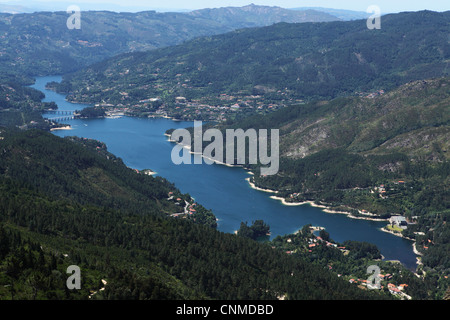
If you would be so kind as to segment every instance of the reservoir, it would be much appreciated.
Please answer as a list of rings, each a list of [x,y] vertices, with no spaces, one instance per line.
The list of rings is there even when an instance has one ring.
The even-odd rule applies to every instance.
[[[243,168],[233,168],[217,164],[211,165],[204,164],[198,165],[175,165],[171,160],[171,153],[174,146],[164,134],[166,130],[173,128],[184,128],[193,126],[192,122],[173,121],[169,119],[157,118],[153,119],[126,117],[119,118],[91,119],[81,119],[69,120],[63,122],[71,125],[72,130],[61,130],[52,132],[59,137],[75,136],[99,140],[106,143],[109,151],[122,159],[127,166],[140,170],[151,169],[174,184],[181,192],[189,194],[207,209],[211,209],[218,219],[218,231],[232,233],[239,228],[241,222],[251,223],[256,220],[264,220],[270,227],[273,238],[279,235],[291,234],[308,224],[324,227],[334,241],[342,242],[346,240],[364,241],[375,244],[387,260],[398,260],[411,270],[416,270],[416,257],[412,248],[412,242],[379,230],[387,223],[347,218],[347,215],[326,213],[319,208],[308,205],[296,206],[284,206],[280,201],[269,198],[272,194],[252,189],[246,180],[250,176]],[[60,82],[61,76],[39,77],[33,87],[45,93],[47,102],[54,101],[58,106],[58,110],[65,111],[79,110],[87,106],[82,104],[73,104],[66,101],[65,96],[45,89],[45,84],[52,81]],[[43,115],[50,118],[55,115]]]

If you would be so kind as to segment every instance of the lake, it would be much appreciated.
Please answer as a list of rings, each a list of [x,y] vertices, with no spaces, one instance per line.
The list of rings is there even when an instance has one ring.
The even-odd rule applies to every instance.
[[[184,128],[193,126],[193,122],[183,122],[160,118],[150,119],[144,118],[123,117],[112,119],[79,119],[63,121],[71,125],[72,130],[53,131],[56,136],[76,136],[98,140],[106,143],[109,151],[122,159],[128,167],[139,169],[150,169],[172,182],[184,193],[188,193],[207,209],[211,209],[218,219],[218,230],[231,233],[238,229],[241,222],[251,222],[262,219],[270,226],[272,237],[294,233],[305,225],[310,224],[323,227],[329,232],[332,239],[339,242],[347,240],[365,241],[376,245],[387,260],[398,260],[413,271],[416,266],[416,256],[412,249],[412,242],[379,230],[387,223],[353,219],[341,214],[330,214],[310,205],[296,206],[285,206],[279,201],[270,198],[271,194],[251,188],[246,180],[250,175],[243,168],[234,168],[216,164],[186,165],[187,164],[175,165],[171,160],[171,153],[174,146],[164,134],[166,130],[173,128]],[[60,110],[79,110],[87,106],[82,104],[73,104],[66,101],[65,96],[45,89],[45,84],[51,81],[61,81],[61,76],[39,77],[33,87],[45,93],[47,102],[54,101]]]

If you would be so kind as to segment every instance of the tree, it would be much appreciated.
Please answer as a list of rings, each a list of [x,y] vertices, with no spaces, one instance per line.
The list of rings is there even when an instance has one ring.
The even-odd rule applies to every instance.
[[[265,224],[263,220],[257,220],[253,222],[252,226],[249,227],[247,222],[241,222],[241,224],[240,228],[237,233],[240,236],[256,240],[261,237],[267,236],[270,232],[270,227],[266,224]]]
[[[237,235],[243,237],[253,239],[254,235],[254,234],[253,230],[249,227],[247,222],[241,222],[240,227],[237,233]]]
[[[253,222],[252,228],[254,235],[255,238],[266,236],[270,233],[270,229],[269,225],[265,224],[263,220],[257,220]]]
[[[9,239],[5,232],[6,231],[2,228],[4,227],[0,225],[0,259],[2,259],[8,254],[9,250]]]
[[[311,229],[312,225],[310,224],[303,226],[302,231],[301,229],[301,234],[305,236],[309,235],[310,233],[311,235]]]
[[[325,241],[330,241],[330,234],[326,231],[323,229],[321,231],[320,229],[319,236]]]

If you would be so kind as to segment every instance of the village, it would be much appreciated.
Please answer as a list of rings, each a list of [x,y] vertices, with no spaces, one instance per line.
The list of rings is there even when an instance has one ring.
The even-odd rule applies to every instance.
[[[379,273],[375,274],[373,280],[368,272],[366,278],[361,278],[351,274],[344,274],[333,269],[336,262],[329,260],[325,267],[331,272],[336,272],[337,277],[344,278],[350,283],[355,285],[362,290],[382,290],[386,289],[389,293],[403,300],[412,298],[404,290],[409,287],[407,283],[401,283],[395,284],[395,273],[401,274],[401,270],[395,267],[397,261],[386,261],[381,263],[381,259],[377,259],[370,261],[370,258],[366,263],[373,263],[379,270],[378,265],[383,266],[387,266],[383,263],[388,263],[390,269],[396,272],[384,272],[380,268]],[[299,230],[296,234],[278,238],[273,249],[280,248],[284,248],[286,254],[291,255],[299,255],[304,256],[313,255],[318,250],[322,252],[317,254],[323,255],[323,248],[330,248],[333,250],[338,250],[345,256],[349,256],[351,252],[348,248],[329,239],[325,239],[316,233],[325,230],[323,227],[315,226],[309,226],[310,234],[305,236],[304,230]],[[342,269],[340,266],[335,269]]]
[[[288,91],[279,91],[268,96],[264,94],[240,92],[233,94],[222,93],[216,96],[209,95],[201,98],[190,98],[183,96],[163,97],[159,96],[139,99],[134,97],[131,97],[129,93],[124,91],[118,92],[119,100],[113,102],[109,101],[95,104],[95,107],[103,109],[109,117],[131,116],[155,118],[159,117],[185,121],[199,120],[221,122],[227,120],[254,114],[264,114],[278,110],[293,104],[304,104],[304,100],[289,97]],[[82,94],[77,97],[71,97],[72,102],[80,102],[89,96]],[[115,90],[109,88],[102,90],[103,94],[110,93]],[[143,90],[147,89],[147,86],[137,88]]]
[[[116,100],[94,104],[96,108],[101,108],[106,112],[108,117],[133,116],[155,118],[170,118],[174,120],[189,121],[198,120],[219,122],[255,114],[265,114],[293,105],[305,104],[304,100],[297,97],[287,88],[275,91],[261,86],[257,86],[251,91],[239,91],[233,94],[223,93],[216,95],[206,95],[199,98],[191,98],[182,95],[169,97],[165,96],[145,97],[139,98],[132,96],[129,92],[111,88],[103,89],[101,93],[111,95],[115,90],[120,98]],[[372,99],[385,94],[384,89],[374,92],[357,92],[356,96]],[[152,87],[148,85],[138,86],[133,83],[128,86],[144,91],[152,89],[163,90],[163,85],[157,84]],[[79,97],[71,97],[72,102],[82,101],[89,96],[82,93]],[[187,90],[193,88],[186,83],[177,82],[180,87]],[[129,70],[125,70],[121,75],[129,74]]]
[[[266,105],[262,103],[255,106],[250,105],[245,102],[239,102],[220,105],[212,105],[201,103],[197,101],[187,101],[185,97],[176,97],[176,102],[172,105],[163,104],[156,108],[152,107],[153,103],[159,101],[157,98],[141,100],[139,104],[128,106],[121,104],[116,105],[108,104],[98,104],[95,106],[106,108],[108,116],[113,117],[119,115],[133,116],[155,118],[170,118],[174,120],[191,121],[198,120],[222,122],[229,118],[234,118],[238,116],[242,116],[249,113],[262,113],[274,111],[284,107],[284,105],[274,104]]]

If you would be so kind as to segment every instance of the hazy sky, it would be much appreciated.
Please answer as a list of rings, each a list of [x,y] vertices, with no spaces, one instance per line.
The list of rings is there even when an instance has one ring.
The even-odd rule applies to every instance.
[[[148,9],[153,8],[194,9],[233,6],[243,6],[252,3],[259,5],[279,6],[286,8],[309,7],[323,7],[339,9],[346,9],[360,11],[365,11],[371,5],[378,5],[384,13],[406,11],[416,11],[426,9],[436,11],[445,11],[450,10],[450,0],[353,0],[192,0],[188,1],[184,0],[166,0],[164,1],[146,0],[57,0],[53,2],[61,2],[73,4],[82,7],[84,3],[91,6],[95,3],[102,4],[112,4],[124,7],[128,6],[141,7]],[[0,3],[16,4],[20,4],[24,6],[30,6],[35,1],[19,0],[0,0]],[[54,0],[37,0],[41,2],[51,3]]]

